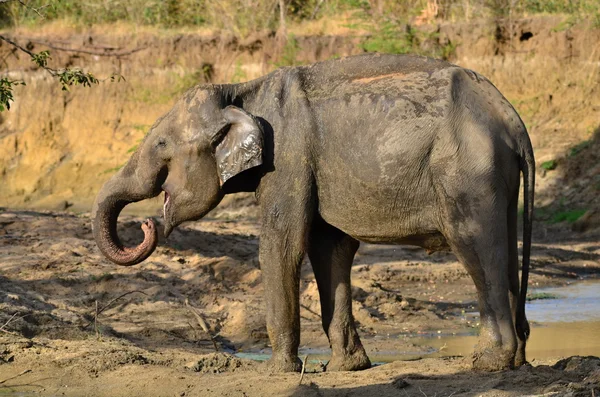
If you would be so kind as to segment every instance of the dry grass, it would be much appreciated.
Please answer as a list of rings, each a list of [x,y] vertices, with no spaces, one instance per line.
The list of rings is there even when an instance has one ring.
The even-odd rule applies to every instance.
[[[359,19],[359,11],[355,10],[348,10],[335,15],[328,16],[318,19],[293,21],[288,28],[289,32],[298,36],[321,35],[354,35],[356,36],[369,34],[370,30],[363,24],[356,26]]]

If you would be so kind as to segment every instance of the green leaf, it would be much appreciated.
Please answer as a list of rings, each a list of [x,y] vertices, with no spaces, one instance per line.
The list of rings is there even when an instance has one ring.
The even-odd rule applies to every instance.
[[[20,85],[25,85],[25,82],[18,80],[11,80],[5,77],[0,79],[0,112],[6,110],[10,110],[10,102],[14,101],[13,92],[13,87]]]
[[[50,52],[46,50],[44,50],[37,54],[35,54],[31,55],[32,61],[38,65],[39,67],[46,68],[48,60],[51,59]]]
[[[81,85],[85,87],[91,87],[92,84],[99,84],[99,80],[92,75],[92,74],[88,72],[84,72],[79,69],[64,69],[57,72],[57,76],[62,86],[62,91],[69,91],[68,87],[76,85]]]

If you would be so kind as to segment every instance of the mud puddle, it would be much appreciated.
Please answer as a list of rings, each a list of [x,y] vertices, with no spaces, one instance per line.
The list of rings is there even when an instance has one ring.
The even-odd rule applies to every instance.
[[[600,356],[600,281],[584,281],[565,286],[534,289],[530,295],[533,300],[527,303],[527,313],[532,329],[527,348],[528,360],[540,360],[573,355],[590,356]],[[389,344],[390,350],[382,350],[367,352],[374,366],[397,361],[409,361],[429,357],[433,358],[453,356],[470,356],[477,342],[477,329],[469,328],[461,331],[445,332],[441,330],[424,334],[402,334],[370,337],[362,336],[366,346],[372,341],[379,339],[384,345]],[[307,367],[318,367],[326,363],[329,359],[331,352],[328,348],[301,348],[298,353],[301,358],[308,356]],[[261,361],[265,361],[271,356],[271,350],[267,348],[235,353],[237,357]],[[474,312],[466,312],[463,317],[471,323],[478,324],[479,314]],[[399,345],[408,345],[414,347],[405,351],[392,349]]]
[[[526,312],[532,328],[530,338],[527,345],[527,354],[528,360],[541,360],[565,355],[600,356],[600,281],[594,280],[571,284],[567,286],[542,288],[533,290],[530,296],[536,299],[526,304]],[[411,341],[418,346],[426,346],[435,350],[427,357],[456,356],[467,356],[472,352],[477,340],[476,331],[472,330],[457,334],[442,334],[415,338]],[[403,359],[404,355],[400,354],[396,359]],[[477,318],[478,314],[466,313]]]

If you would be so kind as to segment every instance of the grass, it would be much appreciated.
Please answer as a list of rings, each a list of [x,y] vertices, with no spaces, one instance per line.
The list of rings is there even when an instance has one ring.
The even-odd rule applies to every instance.
[[[558,223],[563,222],[574,223],[588,211],[584,209],[577,209],[573,210],[559,211],[553,215],[550,221],[552,223]]]
[[[556,299],[560,298],[556,295],[550,293],[542,292],[531,292],[527,294],[526,301],[529,302],[537,300],[548,300]]]
[[[242,62],[238,59],[235,63],[235,68],[232,76],[230,80],[233,83],[239,83],[248,80],[246,72],[243,70],[242,66]]]
[[[25,25],[31,26],[40,24],[40,18],[35,9],[44,15],[43,23],[64,19],[75,25],[87,27],[97,24],[107,24],[124,21],[136,26],[157,26],[169,28],[188,26],[227,30],[239,36],[267,29],[276,30],[279,23],[278,0],[229,0],[221,1],[197,0],[89,0],[85,1],[65,0],[50,2],[46,0],[28,0],[26,8],[18,2],[5,2],[0,5],[0,27]],[[571,16],[574,21],[589,18],[594,26],[600,25],[600,11],[597,0],[438,0],[438,15],[428,18],[448,21],[467,20],[475,18],[497,18],[526,16],[536,14],[560,14]],[[286,14],[289,25],[322,26],[323,22],[350,13],[358,13],[375,25],[380,24],[382,19],[410,22],[427,8],[428,0],[380,0],[376,1],[358,0],[286,0]],[[558,30],[568,29],[570,23],[568,18],[566,23],[557,26]],[[390,50],[397,51],[405,48],[397,42]]]
[[[273,64],[277,67],[290,66],[295,66],[299,64],[298,60],[298,56],[301,50],[301,49],[295,35],[290,33],[281,54],[278,60]]]
[[[371,34],[362,42],[361,46],[365,52],[375,52],[397,54],[415,54],[440,58],[447,60],[453,56],[457,47],[457,43],[448,42],[446,43],[440,43],[438,32],[427,32],[413,28],[410,24],[405,24],[399,21],[389,19],[379,24],[374,24],[370,26]],[[357,29],[364,29],[364,26],[369,26],[369,21],[367,20],[362,24],[355,25]]]
[[[167,104],[173,101],[190,88],[198,84],[204,83],[209,80],[212,66],[206,64],[195,70],[188,70],[181,73],[170,71],[164,76],[160,76],[167,88],[163,90],[156,90],[155,86],[150,85],[145,81],[136,81],[130,82],[133,89],[131,98],[134,102],[138,102],[152,104]],[[241,64],[238,66],[241,68]]]
[[[584,150],[590,147],[591,145],[591,141],[587,140],[583,141],[576,145],[571,148],[568,153],[569,157],[573,157],[577,155]]]
[[[125,164],[123,164],[121,165],[107,169],[101,172],[100,175],[111,174],[115,173],[121,169]]]
[[[557,168],[558,164],[559,163],[555,160],[549,160],[542,163],[540,164],[541,168],[547,171],[555,170]]]

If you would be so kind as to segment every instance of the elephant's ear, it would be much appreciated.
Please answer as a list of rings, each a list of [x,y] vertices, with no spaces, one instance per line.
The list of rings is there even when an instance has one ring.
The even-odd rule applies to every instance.
[[[259,123],[253,116],[242,109],[234,106],[228,106],[222,112],[227,124],[224,130],[225,134],[215,148],[215,156],[219,175],[222,186],[233,177],[247,170],[261,165],[263,161],[262,157],[263,149],[263,132]]]

